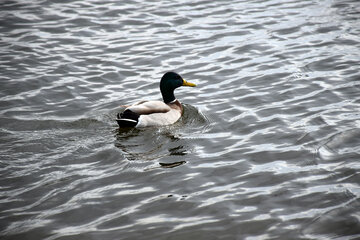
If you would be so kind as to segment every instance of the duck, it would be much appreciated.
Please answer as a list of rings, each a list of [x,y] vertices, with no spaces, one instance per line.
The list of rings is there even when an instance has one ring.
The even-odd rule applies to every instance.
[[[163,101],[157,100],[140,101],[132,105],[124,105],[125,109],[121,112],[117,114],[117,118],[116,120],[120,128],[138,128],[156,126],[161,126],[170,125],[178,121],[184,112],[182,104],[174,95],[174,90],[182,86],[195,87],[196,84],[186,81],[177,73],[173,72],[166,72],[162,77],[160,81],[160,90]]]

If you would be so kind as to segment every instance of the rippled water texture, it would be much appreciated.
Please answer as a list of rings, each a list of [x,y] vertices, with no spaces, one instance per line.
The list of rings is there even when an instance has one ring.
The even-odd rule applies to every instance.
[[[16,239],[77,240],[150,239],[360,239],[360,233],[360,32],[360,1],[354,0],[189,1],[97,1],[3,0],[0,4],[0,190],[0,239]],[[119,130],[114,118],[121,106],[142,99],[161,99],[158,84],[163,73],[171,70],[180,73],[185,79],[198,84],[198,88],[180,88],[175,95],[185,104],[185,114],[178,123],[168,127],[126,130]]]

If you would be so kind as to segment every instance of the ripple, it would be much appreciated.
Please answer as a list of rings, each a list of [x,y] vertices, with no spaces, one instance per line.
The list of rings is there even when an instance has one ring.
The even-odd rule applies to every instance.
[[[358,157],[360,153],[360,152],[358,140],[360,139],[359,136],[360,132],[359,129],[353,129],[347,131],[336,134],[330,138],[327,142],[318,149],[321,158],[325,159],[324,160],[328,159],[332,159],[336,157],[339,158],[339,157],[343,158],[347,156],[348,158],[349,156]]]
[[[222,239],[243,238],[276,239],[291,236],[300,239],[359,238],[358,184],[359,130],[360,117],[359,112],[359,2],[354,0],[340,1],[244,1],[173,1],[152,2],[132,1],[122,2],[110,0],[85,2],[76,0],[66,3],[59,1],[37,0],[27,4],[17,1],[5,0],[0,11],[0,73],[0,125],[1,221],[0,236],[5,239],[114,239],[118,238],[139,239],[147,236],[152,239],[203,239],[215,235]],[[184,103],[185,113],[175,125],[158,128],[124,130],[118,129],[114,119],[121,106],[142,99],[162,99],[157,84],[165,71],[175,71],[199,86],[193,89],[177,89],[176,96]]]

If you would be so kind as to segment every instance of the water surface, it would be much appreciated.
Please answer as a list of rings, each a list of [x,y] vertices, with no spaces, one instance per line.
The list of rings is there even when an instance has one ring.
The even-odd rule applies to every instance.
[[[265,1],[97,1],[6,1],[1,2],[0,19],[0,175],[0,239],[44,239],[49,240],[92,239],[360,239],[360,162],[360,4],[357,0]],[[121,106],[142,99],[160,99],[159,80],[166,71],[175,71],[199,87],[177,89],[176,96],[184,103],[185,115],[174,125],[157,128],[119,130],[114,119]]]

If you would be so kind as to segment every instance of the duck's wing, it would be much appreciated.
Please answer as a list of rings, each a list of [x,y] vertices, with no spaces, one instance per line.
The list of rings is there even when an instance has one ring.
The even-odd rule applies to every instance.
[[[171,109],[168,105],[161,101],[143,101],[135,104],[126,108],[127,111],[127,109],[140,115],[147,115],[157,113],[165,113],[170,111]]]
[[[118,114],[118,118],[117,121],[120,127],[139,127],[158,126],[162,126],[172,124],[178,120],[181,116],[181,110],[172,108],[170,106],[161,101],[143,101],[132,105],[126,108],[124,112]]]
[[[181,116],[181,114],[178,110],[172,109],[171,110],[165,113],[155,113],[147,115],[140,115],[138,119],[138,123],[137,123],[136,127],[140,127],[157,126],[162,126],[169,125],[175,123]]]

